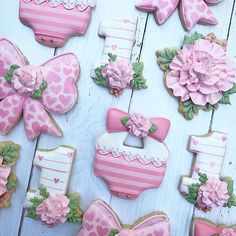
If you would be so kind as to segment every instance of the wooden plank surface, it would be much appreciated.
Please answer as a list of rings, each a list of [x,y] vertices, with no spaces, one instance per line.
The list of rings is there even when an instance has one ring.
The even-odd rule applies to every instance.
[[[67,144],[73,146],[77,149],[77,156],[73,166],[70,185],[70,192],[80,191],[81,195],[81,205],[84,210],[96,199],[101,199],[109,203],[119,216],[123,223],[127,224],[133,222],[142,216],[153,211],[163,211],[167,213],[170,219],[172,231],[171,235],[180,236],[188,236],[191,222],[193,216],[200,216],[212,220],[216,223],[236,223],[236,210],[218,209],[209,214],[203,214],[198,211],[179,194],[178,187],[181,175],[189,175],[193,159],[193,155],[186,150],[189,135],[199,135],[208,133],[211,122],[213,129],[228,133],[229,137],[228,149],[225,164],[223,170],[223,175],[230,175],[236,179],[235,145],[236,135],[236,95],[232,100],[232,106],[220,108],[214,115],[212,120],[212,114],[203,112],[191,122],[185,121],[177,111],[177,102],[167,92],[162,81],[163,73],[156,64],[155,51],[168,46],[180,46],[185,34],[180,22],[177,11],[163,26],[157,26],[152,15],[136,11],[134,7],[138,0],[121,0],[117,1],[99,0],[93,13],[91,25],[85,36],[71,38],[63,48],[56,50],[39,45],[34,39],[32,30],[21,24],[18,19],[18,1],[14,0],[0,1],[0,37],[7,37],[16,43],[32,64],[40,64],[54,55],[73,51],[79,58],[81,69],[80,80],[78,84],[80,95],[77,106],[66,115],[54,117],[59,126],[63,128],[65,134],[63,138],[56,138],[43,135],[36,141],[32,143],[28,142],[25,136],[22,121],[8,136],[0,136],[0,140],[11,140],[21,145],[21,155],[14,170],[19,178],[19,187],[13,196],[11,209],[0,210],[0,236],[15,236],[19,235],[26,236],[64,236],[75,235],[80,226],[67,223],[50,229],[24,216],[23,205],[25,195],[28,185],[32,188],[36,188],[39,177],[39,170],[32,168],[32,161],[36,147],[41,148],[53,148],[62,144]],[[104,181],[94,176],[93,169],[93,164],[95,149],[95,137],[103,133],[105,129],[105,123],[106,111],[111,107],[117,107],[122,109],[139,112],[147,116],[159,116],[169,118],[172,124],[166,143],[171,153],[165,178],[162,186],[158,189],[153,189],[146,191],[137,199],[133,201],[122,200],[111,196]],[[145,63],[145,76],[148,82],[148,90],[133,92],[126,90],[121,98],[114,98],[104,89],[99,87],[91,80],[90,75],[94,62],[101,56],[104,45],[104,39],[99,38],[97,34],[99,26],[101,20],[109,18],[127,18],[137,16],[139,19],[138,30],[134,47],[132,59],[134,61],[139,59]],[[196,26],[192,32],[197,31],[204,34],[215,32],[219,38],[226,38],[229,34],[229,53],[236,63],[236,51],[235,47],[236,33],[236,9],[233,9],[235,0],[226,0],[217,6],[210,7],[218,17],[219,23],[216,27],[202,26]]]

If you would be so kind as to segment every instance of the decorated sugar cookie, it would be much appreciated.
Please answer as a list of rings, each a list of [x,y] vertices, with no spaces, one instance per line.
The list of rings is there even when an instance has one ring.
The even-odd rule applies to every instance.
[[[100,236],[144,236],[154,235],[159,236],[170,236],[170,224],[167,216],[163,213],[155,212],[149,215],[143,217],[134,224],[129,226],[125,225],[122,225],[119,219],[110,207],[104,202],[100,200],[97,200],[88,208],[84,215],[83,220],[82,228],[76,236],[89,236],[87,235]]]
[[[218,225],[217,225],[210,221],[201,218],[197,218],[193,220],[191,232],[191,236],[236,236],[236,225],[228,226],[222,224]]]
[[[96,6],[96,0],[20,0],[20,5],[19,16],[22,23],[32,28],[35,34],[35,39],[41,44],[52,47],[62,47],[71,36],[76,35],[83,35],[86,31],[90,22],[92,12],[92,8]]]
[[[170,121],[164,118],[146,118],[141,115],[135,113],[131,115],[117,109],[109,109],[107,117],[107,131],[101,136],[96,139],[96,153],[94,167],[95,174],[103,178],[109,186],[109,189],[112,194],[125,199],[134,199],[140,195],[145,190],[150,188],[159,187],[162,183],[166,168],[169,152],[164,142],[169,130],[170,125]],[[124,145],[124,141],[129,133],[134,136],[143,138],[143,148],[132,147]]]
[[[107,88],[112,95],[116,96],[120,96],[123,92],[124,89],[129,88],[133,89],[138,90],[146,88],[146,81],[143,76],[143,62],[137,62],[133,63],[130,61],[134,42],[137,24],[137,19],[111,19],[109,20],[104,20],[101,24],[99,30],[99,36],[100,36],[105,38],[105,44],[103,54],[101,60],[97,64],[95,71],[92,72],[92,77],[96,84]]]
[[[226,151],[227,143],[227,135],[219,132],[212,132],[205,136],[191,136],[190,141],[189,147],[189,151],[193,152],[196,156],[191,177],[183,177],[181,183],[180,187],[180,191],[185,197],[187,201],[196,205],[197,208],[205,212],[210,211],[214,208],[219,207],[229,207],[236,206],[236,198],[234,194],[233,181],[230,177],[221,178],[221,172],[224,161]]]
[[[31,141],[38,137],[41,133],[45,133],[56,136],[62,136],[62,131],[50,116],[49,113],[58,115],[66,113],[75,105],[78,94],[76,84],[79,74],[79,64],[75,55],[71,53],[66,54],[55,57],[40,66],[30,65],[23,55],[13,43],[6,39],[0,39],[0,134],[4,135],[9,133],[12,128],[19,122],[22,114],[26,133],[29,140]]]
[[[230,104],[230,98],[232,94],[236,92],[236,86],[235,67],[231,59],[227,55],[227,41],[217,39],[215,35],[211,34],[204,36],[196,32],[192,37],[185,36],[182,48],[166,48],[157,52],[157,61],[161,69],[165,72],[164,81],[168,91],[179,101],[179,112],[188,120],[192,120],[201,110],[210,111],[218,109],[220,104]]]
[[[13,173],[12,168],[15,164],[19,156],[19,150],[20,146],[12,142],[8,141],[6,142],[0,142],[0,208],[6,208],[10,207],[11,199],[12,194],[16,191],[17,185],[17,178],[15,174]]]
[[[74,148],[67,146],[59,146],[58,148],[51,150],[37,150],[34,159],[34,165],[41,169],[39,188],[36,190],[29,190],[26,197],[25,206],[27,210],[27,214],[26,216],[36,220],[41,220],[42,223],[50,227],[63,223],[67,221],[71,223],[77,223],[81,222],[82,212],[79,206],[79,193],[73,193],[71,194],[67,193],[67,188],[69,181],[70,174],[73,160],[74,159],[76,150]]]
[[[219,22],[210,9],[208,5],[217,4],[223,0],[190,0],[192,1],[186,0],[169,0],[165,1],[161,0],[141,0],[143,1],[136,5],[136,8],[140,10],[153,13],[155,19],[158,24],[163,24],[170,16],[176,9],[179,5],[180,15],[184,27],[188,32],[198,23],[210,25],[215,25]]]

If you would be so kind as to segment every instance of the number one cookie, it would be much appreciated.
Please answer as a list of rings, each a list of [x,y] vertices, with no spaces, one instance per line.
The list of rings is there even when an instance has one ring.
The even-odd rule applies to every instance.
[[[183,177],[182,180],[180,189],[181,193],[186,194],[189,192],[188,188],[191,184],[199,182],[199,173],[206,173],[209,178],[212,177],[220,178],[222,167],[224,160],[226,150],[227,142],[227,135],[219,132],[212,132],[205,136],[192,136],[190,139],[189,150],[197,155],[196,158],[195,163],[193,167],[192,176],[191,178],[187,177]]]

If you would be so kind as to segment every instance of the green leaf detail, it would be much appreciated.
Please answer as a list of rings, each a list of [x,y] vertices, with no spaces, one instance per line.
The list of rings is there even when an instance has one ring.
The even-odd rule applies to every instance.
[[[133,63],[133,69],[135,73],[135,74],[140,75],[143,73],[144,65],[144,63],[140,62],[137,62]]]
[[[196,32],[191,36],[186,35],[184,38],[184,40],[183,45],[192,44],[194,44],[197,40],[205,38],[203,37],[205,36],[197,32]]]
[[[102,71],[106,66],[107,65],[103,65],[95,69],[96,78],[95,80],[96,84],[97,84],[104,87],[109,87],[109,85],[105,77],[103,77],[102,72]]]
[[[47,199],[49,196],[50,195],[49,192],[48,192],[46,187],[40,187],[38,188],[39,190],[40,195],[44,198],[42,199]]]
[[[13,64],[12,66],[11,64],[9,71],[8,72],[4,77],[6,81],[10,84],[11,84],[13,76],[14,71],[19,68],[21,67],[15,64]]]
[[[146,89],[147,87],[146,83],[146,79],[144,78],[143,73],[144,66],[143,62],[137,62],[133,63],[133,68],[134,72],[133,79],[131,82],[131,87],[136,90]]]
[[[202,185],[198,183],[194,184],[193,184],[189,186],[189,194],[185,196],[186,200],[190,202],[191,203],[196,204],[196,202],[200,186]]]
[[[182,115],[183,113],[183,116],[188,120],[192,120],[197,114],[198,116],[198,114],[200,107],[193,103],[191,99],[190,99],[184,102],[179,102],[180,106],[179,104],[179,110]]]
[[[207,103],[205,107],[201,108],[204,110],[208,112],[210,111],[217,110],[219,107],[218,103],[213,105],[212,105],[209,103]]]
[[[157,128],[157,125],[153,123],[152,122],[152,126],[149,130],[150,133],[152,133],[156,132]]]
[[[18,186],[17,182],[17,178],[14,176],[16,175],[10,174],[8,178],[7,187],[8,192],[12,193],[16,190]]]
[[[47,83],[45,80],[43,80],[40,85],[39,89],[43,90],[46,89],[48,84]]]
[[[115,62],[117,60],[117,56],[111,53],[108,53],[109,61],[110,62]]]
[[[80,223],[82,221],[82,217],[83,213],[79,206],[79,201],[80,197],[78,193],[73,193],[75,194],[70,194],[68,197],[70,202],[69,203],[70,212],[68,213],[67,218],[68,222],[73,223]]]
[[[35,198],[30,199],[30,201],[32,204],[28,209],[27,207],[27,212],[26,217],[33,218],[31,219],[38,220],[39,218],[39,217],[36,213],[36,209],[44,200],[43,198],[39,198],[35,197]]]
[[[203,186],[206,182],[207,182],[208,178],[206,174],[204,173],[200,173],[198,174],[200,178],[199,179],[199,180]]]
[[[46,89],[48,85],[46,81],[44,80],[43,80],[40,85],[39,88],[34,91],[31,97],[33,99],[38,99],[42,98],[42,94],[43,90],[44,90]]]
[[[130,117],[128,116],[126,117],[125,117],[121,119],[121,122],[125,127],[130,119]]]
[[[225,92],[223,92],[223,95],[220,101],[218,102],[221,104],[231,105],[230,96],[231,95],[235,93],[236,93],[236,85],[234,82],[233,88]]]
[[[108,236],[114,236],[120,232],[116,229],[112,229]]]
[[[19,156],[19,147],[18,145],[13,143],[14,142],[4,142],[0,143],[0,156],[4,157],[3,158],[3,164],[6,165],[13,165],[18,158]]]
[[[160,68],[164,71],[170,70],[170,64],[173,60],[173,59],[177,54],[179,50],[179,49],[175,47],[170,47],[172,48],[165,48],[162,50],[158,50],[156,53],[157,58],[157,62],[160,66]]]

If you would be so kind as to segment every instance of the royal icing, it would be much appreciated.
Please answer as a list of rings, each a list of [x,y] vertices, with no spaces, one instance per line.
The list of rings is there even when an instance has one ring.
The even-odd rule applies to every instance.
[[[38,190],[31,190],[27,193],[25,202],[25,206],[27,209],[27,216],[34,219],[39,219],[45,224],[50,227],[60,223],[64,223],[65,221],[74,222],[80,222],[82,214],[78,204],[79,194],[75,193],[66,195],[73,160],[75,156],[75,149],[71,147],[67,146],[59,146],[58,148],[50,150],[37,150],[35,154],[34,162],[34,166],[40,167],[41,171]]]
[[[168,218],[165,214],[161,213],[153,213],[148,216],[143,217],[141,221],[129,227],[123,226],[118,218],[111,208],[103,201],[97,200],[88,208],[84,215],[83,220],[82,229],[78,232],[77,236],[85,236],[89,235],[98,236],[108,236],[112,235],[123,236],[140,236],[145,235],[150,236],[154,235],[159,236],[170,236],[170,226]]]
[[[217,225],[210,221],[201,218],[197,218],[193,220],[191,232],[191,236],[236,236],[236,225],[228,226],[221,224],[223,225]]]
[[[101,177],[108,183],[111,193],[119,197],[127,199],[133,199],[137,197],[146,189],[157,187],[161,185],[165,173],[167,160],[169,156],[169,152],[164,142],[164,140],[168,133],[170,125],[169,120],[162,118],[154,118],[150,119],[151,125],[147,133],[143,136],[144,148],[138,148],[124,145],[124,142],[129,132],[132,134],[132,130],[126,126],[130,119],[130,115],[117,109],[111,109],[108,111],[107,122],[107,132],[96,139],[96,154],[94,166],[94,170],[96,175]],[[142,126],[137,122],[139,131],[142,131],[146,124]]]
[[[223,0],[194,0],[190,2],[187,0],[169,0],[165,1],[161,0],[143,0],[142,2],[136,5],[136,8],[140,10],[150,12],[154,14],[155,21],[159,24],[163,24],[170,16],[176,9],[179,6],[182,21],[185,29],[189,31],[197,24],[199,23],[213,25],[217,25],[218,21],[208,6],[208,4],[217,4]]]
[[[92,12],[92,8],[96,6],[96,0],[20,0],[20,12],[19,16],[22,23],[30,27],[34,30],[35,35],[35,39],[40,43],[47,46],[54,47],[62,47],[69,38],[74,35],[83,35],[86,31],[90,22]]]
[[[1,39],[0,42],[0,116],[0,134],[8,134],[13,127],[17,124],[23,112],[23,117],[25,129],[28,139],[31,141],[38,137],[41,133],[45,133],[56,136],[62,136],[62,132],[48,113],[56,114],[58,115],[66,113],[75,105],[78,94],[76,84],[79,74],[79,64],[75,54],[66,54],[55,57],[47,62],[40,66],[35,66],[29,65],[22,53],[17,49],[15,45],[6,39]]]

